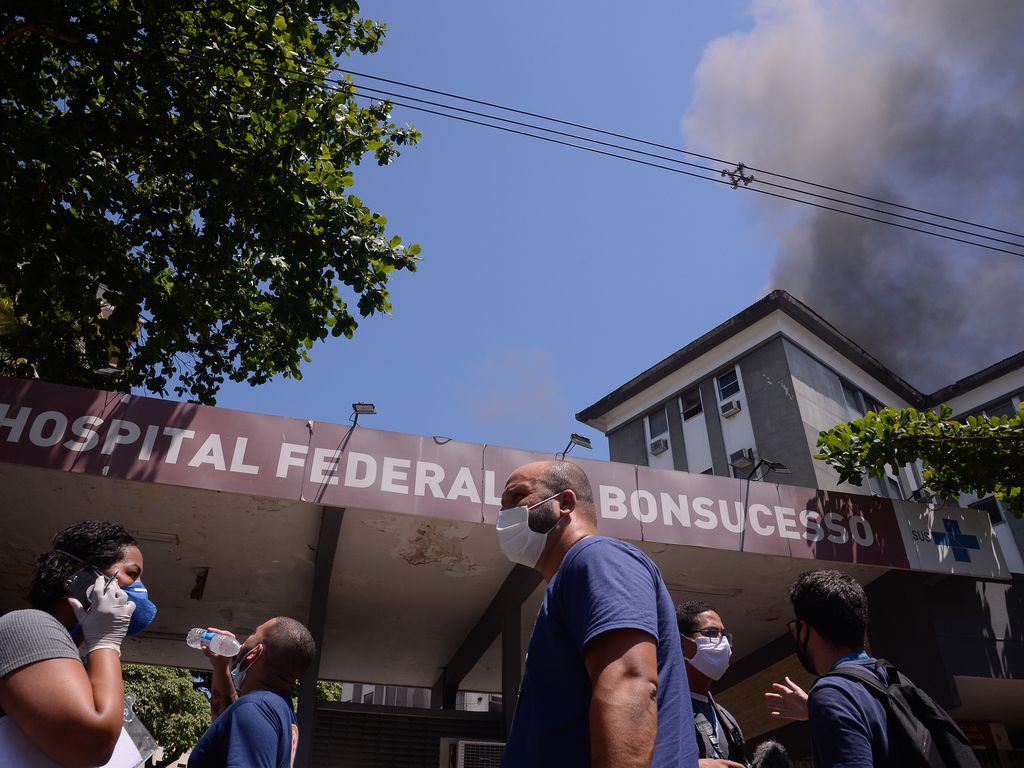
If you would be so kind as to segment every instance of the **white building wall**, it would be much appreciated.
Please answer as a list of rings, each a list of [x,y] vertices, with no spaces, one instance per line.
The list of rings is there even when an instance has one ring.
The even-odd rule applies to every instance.
[[[706,414],[703,410],[700,414],[684,420],[682,428],[687,467],[691,473],[701,473],[712,468],[712,458],[707,428]]]
[[[749,449],[754,452],[754,461],[756,461],[756,445],[741,373],[738,366],[734,367],[740,391],[722,398],[717,375],[715,381],[715,390],[718,413],[722,414],[722,406],[730,401],[738,401],[740,405],[740,411],[730,416],[722,416],[721,425],[725,450],[727,458],[738,451]],[[747,470],[741,468],[735,476],[745,477]]]
[[[819,433],[849,419],[849,413],[839,376],[786,339],[783,343],[793,381],[794,391],[804,427],[808,451],[812,454],[817,453],[816,444]],[[818,487],[827,490],[840,490],[857,493],[858,487],[845,485],[840,489],[838,473],[824,462],[814,461],[814,469]],[[866,492],[866,487],[859,490]]]

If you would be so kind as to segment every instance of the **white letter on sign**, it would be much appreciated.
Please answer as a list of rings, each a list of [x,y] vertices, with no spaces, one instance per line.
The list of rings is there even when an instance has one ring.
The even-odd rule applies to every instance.
[[[377,469],[376,460],[371,456],[366,454],[353,452],[349,454],[346,469],[344,484],[349,487],[360,488],[370,487],[376,481]],[[361,464],[365,469],[365,473],[361,478],[359,474],[359,468]]]
[[[71,426],[71,430],[74,435],[79,438],[84,438],[84,442],[78,442],[72,439],[65,442],[64,447],[71,451],[78,452],[83,452],[95,448],[98,443],[98,435],[95,428],[103,424],[103,419],[95,416],[87,415],[75,420]]]
[[[381,475],[381,490],[385,492],[408,494],[408,471],[411,466],[411,460],[390,457],[384,457]]]
[[[247,446],[248,438],[244,437],[237,437],[232,455],[230,470],[231,472],[247,474],[258,474],[259,470],[259,465],[245,464],[245,454]]]
[[[340,449],[324,448],[315,448],[310,473],[310,482],[321,484],[325,482],[331,485],[338,485],[337,469],[340,463],[341,453]]]
[[[643,490],[636,490],[630,496],[630,505],[633,516],[642,523],[650,523],[657,519],[658,515],[657,503],[653,495],[649,491]],[[646,505],[646,511],[642,508]]]
[[[599,491],[601,510],[601,516],[605,518],[616,519],[621,519],[625,517],[628,511],[625,504],[625,494],[623,490],[615,486],[600,485]]]
[[[220,471],[226,471],[226,463],[223,448],[219,434],[215,433],[211,433],[201,447],[187,464],[191,467],[198,467],[204,464],[208,464]]]
[[[141,433],[139,426],[132,422],[118,419],[111,420],[108,433],[100,452],[107,455],[111,455],[117,445],[133,443],[138,439]]]
[[[472,470],[468,467],[461,467],[447,495],[448,500],[454,500],[464,496],[471,502],[476,504],[480,503],[479,495],[474,482]]]
[[[284,442],[281,446],[276,474],[277,478],[282,478],[286,477],[291,467],[303,467],[305,463],[305,458],[308,452],[308,447],[304,445]]]

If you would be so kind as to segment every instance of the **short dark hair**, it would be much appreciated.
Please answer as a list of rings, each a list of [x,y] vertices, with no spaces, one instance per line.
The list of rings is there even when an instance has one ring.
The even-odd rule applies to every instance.
[[[869,613],[867,597],[862,587],[853,577],[836,570],[815,570],[802,573],[790,587],[789,596],[796,618],[804,621],[816,630],[823,639],[832,645],[859,649],[863,648],[865,634],[869,621]]]
[[[267,662],[280,676],[297,680],[306,672],[314,657],[316,650],[315,642],[309,630],[297,620],[287,617],[276,617],[263,633]]]
[[[576,495],[578,502],[593,518],[594,514],[594,499],[591,484],[584,470],[574,463],[565,461],[554,461],[548,466],[539,479],[541,484],[546,491],[546,495],[553,495],[565,490],[572,490]]]
[[[136,540],[120,523],[113,521],[88,520],[71,525],[55,535],[52,541],[53,551],[39,555],[29,592],[29,599],[33,608],[49,611],[68,595],[64,587],[65,580],[84,563],[102,570],[122,560],[128,547],[137,546]]]
[[[677,623],[680,633],[685,634],[692,634],[697,631],[697,616],[703,613],[715,610],[710,604],[702,600],[692,600],[683,603],[677,607],[676,613],[677,617]]]

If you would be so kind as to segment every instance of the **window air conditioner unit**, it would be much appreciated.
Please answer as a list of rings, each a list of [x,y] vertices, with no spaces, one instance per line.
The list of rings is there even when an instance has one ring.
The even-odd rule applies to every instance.
[[[721,404],[721,412],[722,416],[727,418],[733,416],[741,411],[741,402],[737,399],[732,399]]]
[[[729,459],[729,464],[736,469],[743,469],[753,466],[754,460],[753,449],[749,448],[745,448],[730,454]]]
[[[653,455],[659,455],[668,450],[669,446],[668,440],[665,438],[659,438],[652,441],[649,446],[650,453]]]
[[[500,764],[505,744],[501,742],[473,741],[469,740],[456,740],[451,747],[451,754],[452,760],[450,764],[455,768],[496,768]]]

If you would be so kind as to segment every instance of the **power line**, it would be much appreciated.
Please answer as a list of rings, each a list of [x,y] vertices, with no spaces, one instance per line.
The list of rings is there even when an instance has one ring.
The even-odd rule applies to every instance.
[[[611,143],[489,114],[421,99],[399,93],[399,98],[410,99],[438,107],[433,109],[396,100],[392,98],[383,99],[356,92],[357,87],[372,92],[390,94],[387,92],[345,81],[339,82],[327,77],[312,79],[308,76],[274,67],[268,69],[243,63],[239,68],[282,77],[291,81],[343,93],[374,102],[386,101],[395,106],[527,137],[659,169],[758,193],[764,195],[862,219],[985,249],[1024,258],[1024,252],[1006,249],[889,220],[857,213],[853,211],[746,185],[739,185],[736,180],[736,173],[647,152]],[[817,193],[768,182],[760,183],[810,197],[864,209],[883,215],[906,219],[932,227],[937,227],[984,239],[1015,246],[1019,244],[992,237],[906,216],[824,196]],[[547,133],[575,139],[631,153],[697,168],[730,177],[730,181],[648,161],[629,155],[625,155],[529,132],[495,124],[485,120],[496,120]],[[479,120],[453,114],[445,110],[453,110],[483,118]],[[350,74],[347,70],[326,65],[314,65],[320,67]],[[584,129],[607,134],[612,132],[580,126]],[[647,144],[654,143],[627,137],[627,139]],[[549,119],[563,124],[568,122],[537,116],[541,119]],[[180,52],[185,56],[200,58],[186,52]],[[741,170],[745,167],[741,164],[737,168],[742,178]],[[679,150],[673,150],[692,155],[697,154]],[[493,105],[499,109],[507,109],[498,105]],[[938,214],[928,214],[949,219]],[[993,228],[971,225],[992,230]],[[516,113],[522,110],[509,110]],[[664,145],[656,145],[671,149]]]
[[[390,97],[395,97],[414,101],[420,103],[486,118],[589,142],[595,144],[619,149],[643,156],[649,157],[717,173],[723,170],[655,153],[624,147],[620,145],[503,117],[398,93],[383,90],[354,83],[352,87]],[[761,184],[797,194],[810,195],[825,201],[857,208],[910,221],[917,223],[1012,246],[1024,247],[1024,244],[902,214],[889,212],[858,203],[847,201],[769,181],[757,180]],[[347,83],[337,83],[343,87],[349,87]],[[329,78],[324,79],[328,82],[338,82]],[[750,171],[755,169],[744,166]]]
[[[541,114],[405,82],[359,72],[345,68],[311,62],[303,62],[312,66],[416,90],[543,120],[604,135],[731,166],[737,166],[735,162],[623,134]],[[989,226],[907,205],[874,197],[748,165],[749,170],[832,192],[849,196],[942,219],[1023,239],[1024,234]]]

